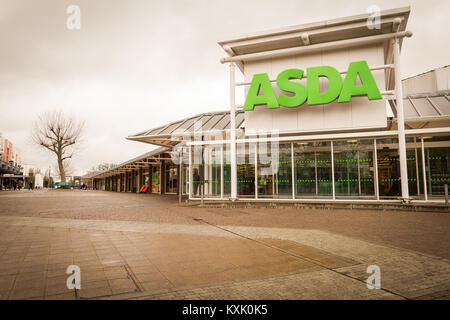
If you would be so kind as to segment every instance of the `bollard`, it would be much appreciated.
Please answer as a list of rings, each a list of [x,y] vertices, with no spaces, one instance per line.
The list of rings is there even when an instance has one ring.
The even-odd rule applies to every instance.
[[[449,202],[448,193],[448,184],[446,184],[445,183],[444,188],[445,203],[447,206]]]

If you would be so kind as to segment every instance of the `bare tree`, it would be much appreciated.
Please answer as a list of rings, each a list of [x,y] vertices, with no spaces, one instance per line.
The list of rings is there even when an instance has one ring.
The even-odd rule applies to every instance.
[[[97,171],[105,171],[113,168],[117,165],[113,163],[102,163],[96,166]]]
[[[62,182],[65,182],[66,177],[65,166],[65,162],[73,157],[77,150],[77,147],[81,139],[84,126],[84,121],[78,121],[74,118],[70,116],[66,116],[62,111],[57,110],[40,115],[35,123],[32,134],[33,141],[37,144],[50,151],[56,155],[59,175]]]
[[[63,167],[65,175],[65,177],[70,176],[72,176],[74,172],[74,170],[70,159],[65,159],[67,160],[63,161]],[[57,165],[56,168],[56,172],[61,178],[61,173],[59,167],[59,165]],[[61,182],[65,182],[65,180],[61,180]]]
[[[117,166],[113,163],[102,163],[95,166],[92,166],[89,170],[88,169],[86,174],[91,174],[95,173],[109,170]]]

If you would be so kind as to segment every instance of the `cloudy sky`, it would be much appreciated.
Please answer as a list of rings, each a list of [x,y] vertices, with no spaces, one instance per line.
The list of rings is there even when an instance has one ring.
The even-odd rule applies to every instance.
[[[369,0],[342,1],[302,0],[193,0],[189,1],[177,0],[0,0],[0,131],[21,150],[23,162],[43,168],[55,163],[51,155],[33,146],[30,140],[30,132],[37,115],[49,110],[60,109],[86,122],[82,151],[73,161],[74,173],[81,174],[91,167],[102,162],[119,163],[154,148],[146,144],[125,140],[125,136],[195,114],[228,108],[228,68],[218,60],[225,55],[217,44],[218,40],[245,33],[364,13],[369,5],[378,5],[382,10],[409,5],[412,10],[407,29],[414,31],[414,37],[405,40],[403,48],[403,77],[411,76],[450,63],[448,51],[450,1],[444,0],[391,1]],[[67,7],[76,3],[81,9],[81,30],[70,30],[66,27]]]

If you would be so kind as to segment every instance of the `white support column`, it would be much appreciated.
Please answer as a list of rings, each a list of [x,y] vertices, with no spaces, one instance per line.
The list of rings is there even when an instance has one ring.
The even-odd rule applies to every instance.
[[[291,170],[292,188],[292,199],[295,199],[295,181],[296,183],[295,174],[295,169],[294,164],[295,166],[294,157],[294,149],[292,141],[291,143]]]
[[[316,197],[318,197],[318,170],[317,165],[318,167],[317,157],[317,153],[318,152],[314,151],[314,158],[315,162],[314,160],[315,172],[315,189]]]
[[[395,77],[395,91],[397,110],[398,135],[399,147],[400,174],[401,176],[401,196],[404,201],[409,201],[408,179],[407,170],[406,146],[405,133],[404,119],[403,102],[403,94],[401,76],[400,53],[399,42],[399,38],[395,38],[393,41],[394,61]]]
[[[426,172],[425,157],[424,144],[423,135],[421,138],[421,146],[422,162],[423,180],[424,193],[424,197],[427,202],[428,198]]]
[[[334,200],[336,199],[335,194],[335,186],[334,169],[334,150],[333,141],[331,141],[331,156],[332,174],[332,178],[331,176],[332,182],[332,199]]]
[[[237,175],[236,152],[236,117],[235,108],[236,110],[235,101],[235,64],[230,62],[230,129],[231,137],[230,146],[231,178],[231,200],[234,201],[237,199]]]
[[[417,193],[418,199],[420,196],[420,177],[419,173],[418,158],[417,147],[416,142],[417,144],[416,137],[414,137],[414,146],[415,156],[416,174],[416,179]]]
[[[183,203],[182,202],[183,186],[183,155],[182,148],[180,154],[179,173],[178,182],[179,200],[179,204]]]
[[[226,146],[221,146],[220,159],[221,165],[220,170],[221,182],[220,184],[221,196],[220,196],[222,200],[224,197],[224,147]]]
[[[361,181],[360,158],[359,150],[357,150],[357,160],[358,176],[358,191],[360,197],[362,193],[361,190]]]
[[[254,183],[255,189],[255,199],[258,199],[258,145],[259,144],[255,143],[254,147],[254,151],[255,171],[254,169],[255,173],[254,177],[255,179]],[[251,144],[249,144],[249,155],[251,155],[251,150],[250,152]]]
[[[189,190],[189,199],[192,199],[192,186],[193,188],[192,184],[193,178],[192,161],[192,146],[189,146],[189,157],[188,161],[189,165],[189,179],[188,183],[189,187],[188,192]]]
[[[374,139],[374,160],[373,158],[374,164],[374,178],[376,197],[377,200],[380,200],[379,194],[379,190],[378,173],[378,165],[377,146],[377,141],[378,140]]]

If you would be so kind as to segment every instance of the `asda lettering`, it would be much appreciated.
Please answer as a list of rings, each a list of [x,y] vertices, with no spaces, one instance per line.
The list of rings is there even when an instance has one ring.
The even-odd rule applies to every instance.
[[[342,77],[338,70],[330,66],[325,66],[311,67],[306,69],[307,86],[291,80],[298,79],[302,79],[304,71],[300,69],[288,69],[283,71],[277,76],[276,83],[277,87],[285,92],[291,93],[291,95],[280,94],[277,98],[267,73],[255,74],[248,92],[243,110],[248,111],[253,110],[256,105],[267,105],[267,108],[272,109],[278,108],[281,106],[289,108],[298,107],[307,101],[308,105],[326,104],[338,99],[338,102],[349,102],[353,96],[361,96],[366,95],[369,100],[383,99],[370,69],[366,61],[350,62],[344,81],[342,81]],[[321,93],[319,90],[319,77],[326,77],[329,81],[329,87],[327,91]],[[362,85],[355,85],[358,75]]]

